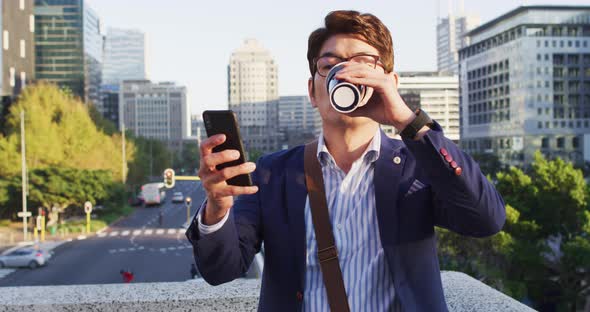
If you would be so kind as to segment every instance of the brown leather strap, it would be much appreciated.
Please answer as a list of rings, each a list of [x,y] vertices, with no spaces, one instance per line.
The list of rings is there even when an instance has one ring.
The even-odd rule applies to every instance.
[[[350,311],[349,306],[338,257],[338,252],[336,247],[329,216],[329,212],[326,199],[323,176],[320,164],[317,158],[317,149],[318,141],[316,141],[306,144],[304,154],[304,166],[306,182],[314,227],[318,249],[318,256],[331,312],[332,311]]]

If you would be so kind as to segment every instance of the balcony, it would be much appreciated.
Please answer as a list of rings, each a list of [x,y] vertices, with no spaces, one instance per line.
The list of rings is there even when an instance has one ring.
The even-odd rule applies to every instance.
[[[0,306],[2,311],[171,311],[256,311],[261,280],[253,279],[244,279],[214,287],[199,279],[184,282],[92,285],[11,287],[0,288]],[[503,311],[535,311],[530,308],[471,277],[463,273],[448,271],[441,274],[447,304],[450,311],[478,311],[482,312]]]

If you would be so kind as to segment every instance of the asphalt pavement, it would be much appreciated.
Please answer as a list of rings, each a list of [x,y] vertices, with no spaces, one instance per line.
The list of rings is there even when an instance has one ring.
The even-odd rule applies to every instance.
[[[100,234],[83,239],[65,243],[53,250],[54,254],[48,265],[32,270],[25,268],[4,270],[0,276],[0,287],[13,286],[64,285],[122,283],[121,269],[126,269],[134,273],[134,282],[161,282],[184,281],[192,278],[190,273],[191,265],[194,261],[192,247],[186,238],[184,225],[187,221],[187,209],[184,203],[171,203],[172,193],[179,191],[193,199],[190,214],[191,218],[205,198],[205,194],[199,181],[177,181],[174,189],[167,190],[166,202],[159,206],[147,207],[138,207],[135,212]],[[248,279],[260,276],[258,270],[254,267],[247,274]],[[160,211],[163,216],[161,226],[159,222]]]

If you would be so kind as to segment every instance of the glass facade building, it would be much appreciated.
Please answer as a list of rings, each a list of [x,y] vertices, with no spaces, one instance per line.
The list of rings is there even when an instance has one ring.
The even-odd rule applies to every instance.
[[[461,144],[466,151],[474,153],[494,153],[506,165],[526,166],[532,162],[534,152],[539,150],[550,158],[557,157],[579,164],[590,159],[590,67],[590,6],[522,6],[469,32],[471,44],[460,51]]]
[[[145,50],[145,34],[141,31],[129,29],[109,28],[105,39],[104,48],[103,84],[117,84],[124,80],[138,80],[147,79],[146,73]]]
[[[98,105],[100,98],[100,88],[102,76],[102,63],[103,39],[100,33],[100,23],[98,15],[90,8],[85,0],[35,0],[35,21],[36,71],[37,79],[49,81],[55,83],[61,87],[69,89],[87,103],[91,102]]]

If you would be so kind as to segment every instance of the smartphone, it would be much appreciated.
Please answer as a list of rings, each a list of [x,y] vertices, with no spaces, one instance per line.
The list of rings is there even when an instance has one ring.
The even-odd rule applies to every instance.
[[[203,119],[208,138],[209,137],[219,134],[225,134],[227,140],[222,144],[212,149],[214,153],[229,149],[237,150],[241,153],[239,159],[215,166],[217,170],[242,164],[246,161],[244,149],[235,113],[230,110],[208,110],[203,112]],[[252,186],[252,181],[249,174],[243,174],[227,180],[226,182],[230,185],[241,186]]]

